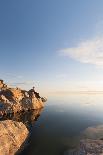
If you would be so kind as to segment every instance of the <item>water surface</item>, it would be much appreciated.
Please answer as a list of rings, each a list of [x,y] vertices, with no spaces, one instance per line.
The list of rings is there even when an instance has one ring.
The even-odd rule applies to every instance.
[[[92,126],[103,124],[103,95],[101,94],[68,94],[68,95],[60,97],[61,96],[52,97],[48,98],[48,101],[45,106],[40,116],[31,129],[31,136],[29,142],[29,146],[20,154],[23,155],[62,155],[64,154],[66,150],[71,149],[77,146],[78,146],[81,136],[82,133],[87,127]]]

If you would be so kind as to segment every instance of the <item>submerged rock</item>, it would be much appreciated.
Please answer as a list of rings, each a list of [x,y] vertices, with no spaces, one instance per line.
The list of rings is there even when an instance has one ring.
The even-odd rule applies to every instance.
[[[4,120],[6,121],[1,121],[0,124],[0,155],[14,155],[21,147],[27,138],[28,137],[28,133],[29,133],[26,127],[22,122],[18,122],[10,120]]]
[[[85,139],[83,138],[88,139],[94,139],[95,140],[103,138],[103,125],[96,125],[98,126],[93,126],[86,128],[82,134],[82,138]]]
[[[103,155],[103,125],[97,125],[99,126],[94,126],[86,128],[83,132],[81,138],[79,146],[77,146],[77,148],[72,149],[65,151],[64,155]]]
[[[99,126],[94,126],[86,128],[83,133],[82,135],[82,139],[80,143],[80,150],[81,154],[86,155],[103,155],[103,125],[97,125]]]

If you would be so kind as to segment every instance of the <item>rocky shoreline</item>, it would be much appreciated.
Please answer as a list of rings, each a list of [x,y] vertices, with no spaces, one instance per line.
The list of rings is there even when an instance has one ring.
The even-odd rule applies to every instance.
[[[20,152],[24,147],[27,140],[30,135],[30,129],[39,116],[44,106],[44,102],[46,102],[46,98],[40,97],[39,93],[35,91],[34,87],[28,91],[20,89],[21,88],[11,88],[4,84],[3,80],[0,80],[0,130],[0,155],[10,155],[19,154]],[[65,155],[103,155],[103,125],[97,125],[99,126],[92,127],[88,127],[82,134],[79,146],[78,147],[71,150],[67,150],[64,154]]]
[[[44,102],[46,102],[46,98],[40,97],[39,93],[34,90],[34,87],[28,91],[20,89],[21,88],[11,88],[6,85],[3,81],[4,80],[0,80],[0,116],[2,117],[3,115],[7,115],[11,113],[15,113],[25,111],[29,111],[35,109],[39,109],[44,107]]]
[[[28,112],[28,111],[20,113],[18,113],[10,115],[3,117],[1,121],[0,122],[0,151],[0,155],[12,155],[16,154],[19,155],[22,151],[28,144],[29,139],[31,132],[30,132],[33,125],[40,115],[43,109],[39,109],[37,110],[33,110]]]
[[[11,88],[6,85],[3,81],[4,80],[0,80],[0,122],[0,155],[11,155],[18,154],[23,147],[28,138],[30,134],[30,130],[29,132],[30,127],[40,115],[41,111],[41,110],[44,106],[44,102],[46,102],[46,99],[42,97],[40,97],[39,93],[34,90],[34,87],[28,91],[20,89],[21,88]]]

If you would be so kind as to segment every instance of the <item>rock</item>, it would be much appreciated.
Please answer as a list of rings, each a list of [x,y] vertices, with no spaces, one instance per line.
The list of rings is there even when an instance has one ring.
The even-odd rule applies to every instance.
[[[41,97],[42,102],[46,102],[48,100],[44,97]]]
[[[44,107],[44,105],[41,99],[35,98],[37,97],[31,98],[26,98],[28,97],[24,98],[23,98],[20,103],[21,103],[22,109],[25,109],[23,110],[28,109],[39,109]]]
[[[0,89],[2,89],[4,84],[3,85],[3,80],[0,79]]]
[[[11,155],[18,154],[23,150],[27,143],[29,139],[31,127],[35,124],[34,123],[38,118],[39,117],[42,110],[43,109],[39,109],[37,110],[33,110],[28,112],[28,111],[21,113],[17,113],[13,115],[5,116],[3,118],[1,122],[0,120],[0,155]]]
[[[32,110],[19,113],[11,114],[6,116],[6,114],[2,119],[1,117],[1,121],[8,120],[12,120],[17,122],[21,122],[26,125],[26,126],[29,130],[32,126],[33,124],[34,126],[34,122],[37,120],[41,113],[43,109],[38,109],[36,110]]]
[[[103,155],[103,139],[102,141],[103,135],[103,125],[99,125],[97,126],[89,127],[85,129],[82,135],[82,139],[83,138],[80,142],[80,153],[84,155]]]
[[[64,155],[103,155],[103,141],[101,140],[86,139],[80,141],[80,146],[77,148],[69,150],[64,152]]]
[[[103,125],[97,125],[99,126],[94,126],[86,128],[82,134],[81,138],[83,139],[81,140],[80,141],[80,145],[76,148],[68,150],[64,152],[64,155],[103,155]]]
[[[2,105],[4,106],[0,106],[1,107],[3,108],[0,108],[0,115],[4,113],[7,114],[11,112],[11,113],[15,113],[17,112],[30,110],[35,109],[39,109],[44,107],[44,102],[48,101],[45,99],[47,98],[40,97],[39,93],[35,92],[34,88],[28,91],[24,90],[22,90],[19,88],[8,88],[8,86],[2,82],[4,81],[2,80],[0,80],[0,90],[1,88],[0,95],[0,105],[4,104]]]
[[[84,139],[86,140],[81,140],[80,145],[80,154],[83,155],[102,155],[103,153],[103,141],[101,140],[96,140],[88,139]]]
[[[18,122],[10,120],[4,120],[6,121],[1,121],[0,124],[0,155],[14,155],[21,147],[27,138],[28,137],[28,133],[29,133],[26,127],[22,122]]]
[[[32,126],[35,120],[37,119],[41,112],[41,108],[45,107],[44,106],[44,102],[47,100],[44,98],[40,97],[39,93],[35,92],[34,89],[29,90],[31,91],[22,90],[19,88],[8,88],[8,86],[2,82],[4,81],[2,80],[0,80],[0,122],[0,155],[12,155],[17,154],[24,144],[29,134],[29,130]]]

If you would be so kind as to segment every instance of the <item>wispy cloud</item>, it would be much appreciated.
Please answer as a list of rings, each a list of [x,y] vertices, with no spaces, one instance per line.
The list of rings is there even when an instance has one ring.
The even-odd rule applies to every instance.
[[[22,85],[20,86],[25,85],[34,85],[34,81],[25,81],[21,82],[17,82],[15,83],[13,82],[8,84],[10,84],[15,86],[20,85],[18,86]]]
[[[62,55],[67,56],[71,58],[80,62],[85,63],[93,64],[99,66],[103,66],[103,37],[97,37],[99,38],[94,38],[87,40],[79,42],[75,47],[68,48],[62,49],[58,52]]]

